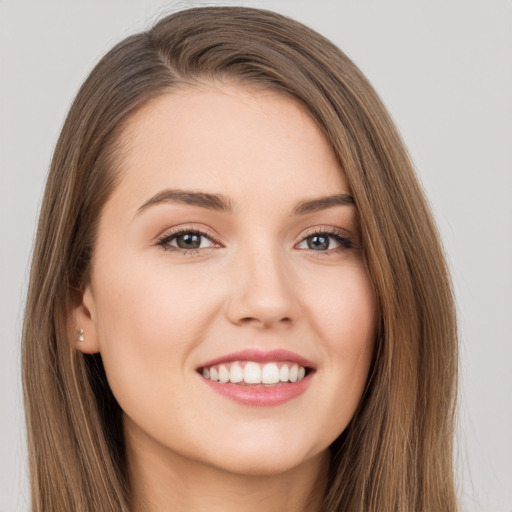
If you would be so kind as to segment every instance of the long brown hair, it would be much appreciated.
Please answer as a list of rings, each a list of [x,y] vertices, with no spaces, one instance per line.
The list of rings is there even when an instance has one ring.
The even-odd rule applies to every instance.
[[[343,52],[317,33],[295,21],[269,11],[240,7],[210,7],[185,10],[164,18],[151,29],[121,41],[98,64],[82,86],[72,106],[55,149],[41,211],[33,259],[23,333],[23,370],[33,511],[126,511],[130,509],[130,485],[127,477],[120,409],[108,387],[100,355],[85,355],[75,349],[67,319],[74,291],[87,283],[101,209],[121,177],[116,166],[124,127],[131,116],[154,97],[198,81],[227,80],[261,86],[293,97],[305,107],[322,130],[343,167],[357,206],[368,269],[378,300],[380,314],[378,338],[367,387],[352,422],[331,446],[331,465],[323,512],[455,511],[457,507],[453,481],[452,448],[457,371],[457,339],[453,298],[439,237],[405,148],[391,119],[369,82]]]

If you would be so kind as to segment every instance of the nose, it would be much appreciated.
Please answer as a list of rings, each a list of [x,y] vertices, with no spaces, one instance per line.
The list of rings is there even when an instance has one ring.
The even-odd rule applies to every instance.
[[[228,320],[237,325],[253,325],[260,328],[269,328],[291,324],[298,317],[298,304],[296,295],[293,288],[293,281],[290,269],[285,256],[280,254],[278,250],[253,250],[240,254],[235,264],[236,270],[232,275],[233,279],[232,294],[230,298],[227,310]]]

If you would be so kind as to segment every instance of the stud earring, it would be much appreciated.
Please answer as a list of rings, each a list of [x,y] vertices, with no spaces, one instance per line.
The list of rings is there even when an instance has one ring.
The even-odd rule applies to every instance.
[[[83,342],[85,340],[84,331],[83,329],[77,329],[76,334],[77,334],[77,338],[79,342]]]

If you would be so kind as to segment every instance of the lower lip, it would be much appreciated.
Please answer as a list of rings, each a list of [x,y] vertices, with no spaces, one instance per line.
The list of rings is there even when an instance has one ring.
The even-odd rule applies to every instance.
[[[299,381],[294,383],[283,383],[272,386],[263,386],[241,385],[230,383],[222,383],[205,378],[200,375],[201,379],[216,392],[227,398],[244,405],[265,407],[276,406],[283,404],[297,397],[306,391],[311,382],[314,371]]]

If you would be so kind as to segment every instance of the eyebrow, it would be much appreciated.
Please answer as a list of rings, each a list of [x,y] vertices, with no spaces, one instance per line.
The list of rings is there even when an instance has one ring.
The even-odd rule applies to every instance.
[[[142,206],[138,208],[136,215],[138,215],[152,206],[160,204],[182,204],[201,207],[212,210],[230,213],[233,213],[233,206],[230,200],[225,196],[218,194],[170,189],[168,189],[158,193],[145,202]]]
[[[173,189],[167,189],[156,194],[143,204],[136,212],[136,216],[153,206],[161,204],[181,204],[200,207],[211,210],[229,213],[233,213],[234,207],[230,199],[226,195]],[[292,216],[297,216],[304,215],[340,205],[355,205],[355,201],[351,195],[347,193],[343,193],[310,200],[302,201],[298,203],[293,210]]]
[[[354,197],[347,193],[343,193],[311,200],[299,202],[296,206],[293,211],[294,216],[304,215],[336,206],[355,205]]]

